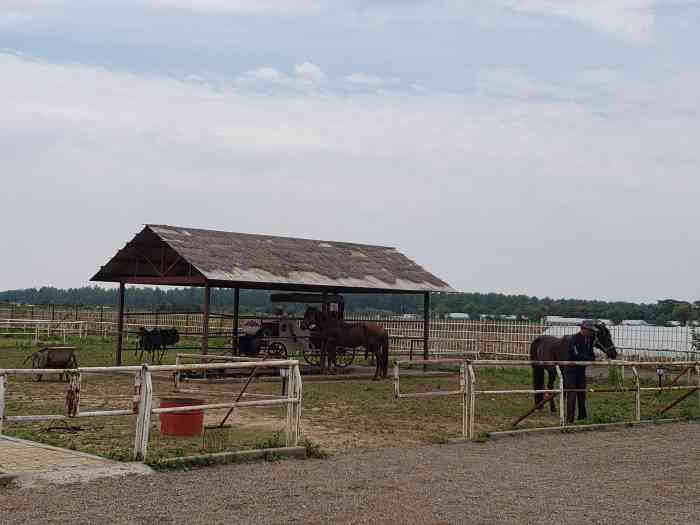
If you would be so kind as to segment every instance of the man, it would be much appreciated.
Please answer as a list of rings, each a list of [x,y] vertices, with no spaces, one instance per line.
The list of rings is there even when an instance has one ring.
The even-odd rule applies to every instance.
[[[567,408],[566,413],[568,422],[573,424],[576,406],[578,402],[578,419],[581,420],[587,418],[586,403],[586,367],[582,366],[570,366],[565,369],[567,388],[573,389],[582,391],[576,392],[566,392],[566,402]],[[594,356],[593,346],[595,338],[595,335],[598,330],[594,321],[590,320],[585,320],[581,322],[579,332],[571,336],[569,341],[570,361],[594,361]]]

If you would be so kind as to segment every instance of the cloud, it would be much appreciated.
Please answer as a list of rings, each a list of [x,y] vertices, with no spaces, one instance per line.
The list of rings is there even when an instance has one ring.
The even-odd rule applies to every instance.
[[[343,78],[348,83],[365,87],[376,88],[389,85],[396,85],[400,84],[400,79],[396,77],[389,78],[385,78],[360,72],[356,73],[353,73]]]
[[[335,93],[333,89],[255,92],[248,88],[214,88],[201,82],[119,72],[79,65],[58,65],[0,54],[4,96],[0,101],[0,156],[3,176],[12,181],[0,199],[4,223],[21,216],[21,227],[7,230],[0,289],[42,284],[79,285],[146,221],[396,245],[456,286],[468,290],[514,290],[541,295],[644,299],[666,296],[692,296],[693,269],[685,262],[700,258],[698,233],[684,226],[699,222],[695,196],[700,192],[700,155],[693,142],[700,132],[700,118],[685,111],[697,107],[700,79],[687,72],[671,73],[663,84],[653,79],[635,91],[635,110],[607,115],[608,107],[623,102],[628,93],[618,93],[619,101],[511,98],[494,93],[457,94]],[[249,77],[268,84],[307,77],[319,83],[324,78],[316,68],[302,64],[290,75],[273,68],[252,69]],[[571,278],[572,274],[607,276],[593,283]],[[581,253],[579,235],[590,239]],[[52,265],[45,265],[45,253],[52,253]],[[664,279],[658,279],[659,268],[667,268]]]
[[[498,0],[505,6],[516,12],[530,14],[559,17],[577,21],[605,34],[633,44],[648,44],[652,38],[654,30],[656,0]]]
[[[285,89],[299,91],[318,90],[326,80],[327,76],[323,72],[317,65],[307,62],[294,66],[294,75],[289,75],[275,68],[266,66],[247,71],[238,76],[234,81],[234,85],[241,88],[269,90],[270,88],[277,89]]]

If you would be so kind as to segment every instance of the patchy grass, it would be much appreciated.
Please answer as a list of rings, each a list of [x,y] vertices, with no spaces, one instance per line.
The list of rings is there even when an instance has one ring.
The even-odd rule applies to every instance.
[[[392,381],[362,381],[308,381],[304,382],[303,432],[309,457],[323,457],[330,452],[352,449],[409,446],[425,443],[441,443],[460,435],[462,411],[460,396],[394,400]],[[59,421],[24,424],[5,424],[5,431],[9,434],[58,446],[92,453],[119,460],[132,459],[136,416],[79,418],[69,422],[72,431]],[[283,442],[284,408],[236,410],[224,450],[279,447]],[[9,377],[7,393],[7,415],[63,413],[67,384],[54,381],[34,382],[28,377]],[[84,375],[81,393],[81,411],[131,408],[133,392],[133,375],[91,375]],[[506,395],[484,394],[477,397],[476,431],[486,440],[490,432],[510,429],[515,418],[529,410],[533,403],[532,395]],[[582,423],[603,423],[629,421],[634,419],[634,392],[588,394],[589,418]],[[174,438],[160,435],[158,417],[153,417],[148,452],[149,462],[157,463],[160,459],[202,454],[202,438]],[[531,372],[529,368],[485,368],[477,368],[477,388],[482,390],[531,388]],[[113,341],[103,341],[98,337],[81,341],[70,341],[77,346],[81,366],[107,365],[113,363]],[[401,392],[418,392],[459,389],[459,376],[454,374],[437,377],[401,375]],[[23,359],[35,349],[31,344],[0,338],[0,367],[21,367]],[[239,391],[241,384],[205,384],[190,382],[182,386],[195,391],[192,395],[212,401],[230,399]],[[654,418],[660,409],[682,395],[683,391],[660,394],[645,391],[642,395],[642,418]],[[609,388],[620,384],[629,389],[634,388],[630,372],[624,381],[617,373],[602,369],[595,372],[590,367],[590,388]],[[666,413],[663,417],[700,418],[698,395],[694,394]],[[551,416],[548,406],[520,424],[518,428],[559,426],[558,412]],[[155,397],[172,395],[171,376],[163,374],[154,376]],[[256,382],[248,389],[249,394],[279,394],[280,383]],[[217,423],[225,411],[207,412],[207,424]],[[131,350],[124,353],[125,364],[138,364]],[[644,386],[655,386],[655,377],[648,373],[642,381]],[[444,371],[457,372],[456,367],[441,367]],[[183,345],[194,346],[193,341],[185,341]]]

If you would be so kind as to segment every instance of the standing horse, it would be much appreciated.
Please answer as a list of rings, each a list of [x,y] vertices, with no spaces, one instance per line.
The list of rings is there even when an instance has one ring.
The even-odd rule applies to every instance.
[[[530,361],[571,361],[570,349],[572,334],[559,338],[547,335],[538,336],[530,345]],[[596,331],[594,337],[593,347],[601,350],[611,359],[615,359],[618,355],[610,331],[603,322],[595,322]],[[535,390],[544,390],[544,374],[546,369],[548,375],[547,389],[552,391],[556,376],[556,365],[537,365],[533,364],[533,386]],[[568,373],[563,374],[564,383],[563,387],[565,390],[571,387]],[[539,393],[535,395],[535,405],[541,405],[545,394]],[[550,409],[552,413],[557,412],[553,395],[550,399]],[[570,418],[574,414],[569,414]]]
[[[319,337],[323,342],[323,350],[328,358],[329,365],[334,362],[335,351],[336,347],[354,348],[362,346],[369,352],[374,352],[376,365],[374,379],[386,378],[388,373],[389,339],[388,333],[381,325],[374,323],[347,323],[334,318],[314,307],[308,307],[301,325],[302,329],[318,330]]]

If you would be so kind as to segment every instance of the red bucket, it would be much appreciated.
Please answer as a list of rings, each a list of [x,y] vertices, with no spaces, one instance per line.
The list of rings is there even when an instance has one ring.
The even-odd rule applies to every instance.
[[[160,420],[160,431],[161,435],[175,436],[180,437],[194,437],[201,436],[203,432],[204,412],[200,410],[195,411],[172,413],[163,413],[159,414]],[[206,400],[187,398],[163,398],[160,402],[160,408],[181,407],[186,407],[206,404]]]

